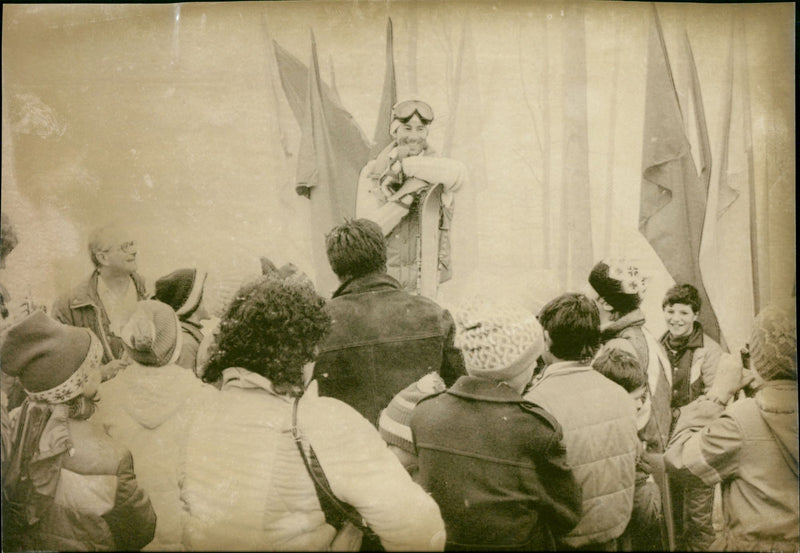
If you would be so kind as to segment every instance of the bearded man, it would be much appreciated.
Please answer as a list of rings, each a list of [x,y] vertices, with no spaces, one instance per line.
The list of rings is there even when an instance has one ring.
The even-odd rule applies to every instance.
[[[393,108],[390,132],[393,140],[375,159],[367,163],[360,173],[356,204],[356,217],[370,219],[378,224],[387,240],[387,273],[397,279],[405,290],[435,299],[438,284],[452,278],[449,235],[454,209],[454,195],[467,181],[467,170],[462,162],[437,156],[427,144],[427,137],[434,117],[432,108],[427,103],[417,100],[398,102]]]

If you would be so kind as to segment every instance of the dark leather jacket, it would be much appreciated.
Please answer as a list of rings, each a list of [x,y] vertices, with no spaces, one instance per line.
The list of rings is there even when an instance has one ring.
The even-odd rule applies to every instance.
[[[414,409],[410,423],[419,457],[419,472],[416,479],[432,496],[440,506],[446,529],[448,550],[551,550],[555,548],[554,536],[564,535],[577,524],[581,516],[581,489],[567,463],[561,428],[557,421],[542,408],[528,401],[510,387],[485,379],[464,375],[446,392],[421,400]]]
[[[97,287],[99,274],[96,270],[87,280],[78,286],[70,293],[59,298],[53,306],[52,314],[55,319],[70,326],[88,328],[99,337],[104,349],[103,363],[107,363],[114,359],[120,358],[124,351],[122,340],[110,331],[110,321],[98,294]],[[140,301],[147,298],[144,279],[136,273],[132,273],[131,277],[136,287],[137,296]]]
[[[333,321],[330,332],[320,345],[314,373],[319,385],[319,395],[336,398],[349,404],[376,426],[380,413],[397,393],[427,373],[435,371],[440,373],[446,384],[450,385],[465,372],[462,354],[454,345],[455,326],[451,314],[431,300],[402,290],[398,281],[384,273],[373,273],[343,283],[326,307]]]

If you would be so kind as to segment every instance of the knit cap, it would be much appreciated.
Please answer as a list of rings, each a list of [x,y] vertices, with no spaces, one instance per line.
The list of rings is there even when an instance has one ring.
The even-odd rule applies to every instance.
[[[630,305],[632,301],[638,305],[647,289],[648,279],[641,268],[639,261],[632,259],[618,258],[620,259],[610,259],[598,262],[593,268],[588,279],[591,286],[599,296],[606,300],[614,309],[619,310],[626,305]]]
[[[184,268],[175,271],[157,280],[155,284],[155,299],[172,307],[179,317],[192,312],[198,307],[202,298],[207,273],[193,268]]]
[[[491,302],[484,298],[476,297],[455,309],[456,336],[455,345],[461,349],[464,357],[467,373],[473,376],[498,381],[507,381],[515,377],[534,364],[545,349],[543,330],[533,313],[521,306]]]
[[[751,336],[749,342],[752,366],[765,381],[786,379],[791,380],[797,380],[797,359],[796,310],[795,297],[786,300],[773,303],[763,309],[755,319]]]
[[[17,377],[28,394],[33,400],[59,404],[80,395],[84,384],[88,378],[87,370],[99,365],[99,358],[90,356],[91,351],[103,355],[99,342],[88,329],[65,325],[51,318],[44,311],[36,311],[9,329],[4,339],[0,353],[0,365],[4,374]],[[97,347],[91,348],[93,339]]]
[[[180,353],[181,345],[181,332],[179,318],[170,306],[155,300],[145,300],[139,302],[135,311],[122,329],[122,338],[127,352],[134,360],[143,365],[152,366],[162,366],[176,361]]]
[[[387,444],[394,445],[412,454],[417,454],[414,447],[412,433],[409,425],[413,409],[419,401],[434,394],[442,392],[447,388],[439,373],[433,372],[427,374],[394,396],[390,403],[381,413],[378,426],[381,436]]]

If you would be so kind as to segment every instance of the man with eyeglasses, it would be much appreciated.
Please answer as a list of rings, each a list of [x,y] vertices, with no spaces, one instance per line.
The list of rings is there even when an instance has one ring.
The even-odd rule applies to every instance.
[[[108,380],[128,364],[123,358],[124,348],[120,336],[121,330],[136,307],[138,301],[147,299],[144,279],[137,273],[136,244],[125,230],[114,225],[108,225],[94,230],[89,237],[88,247],[94,270],[87,280],[56,301],[53,308],[53,317],[68,325],[89,328],[99,337],[104,349],[102,372],[103,380]]]
[[[390,130],[393,141],[373,160],[369,161],[360,174],[357,194],[356,217],[369,219],[379,224],[387,240],[387,273],[397,279],[405,290],[435,299],[438,283],[451,279],[450,245],[449,236],[454,206],[454,195],[467,181],[467,170],[463,163],[455,160],[436,156],[427,143],[427,136],[434,117],[432,108],[427,103],[417,100],[398,102],[393,108]]]

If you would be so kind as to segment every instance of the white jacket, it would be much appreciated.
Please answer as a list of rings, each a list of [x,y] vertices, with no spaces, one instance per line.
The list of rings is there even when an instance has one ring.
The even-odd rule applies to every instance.
[[[177,470],[183,451],[184,442],[193,417],[209,396],[218,393],[216,389],[201,382],[190,370],[173,364],[160,367],[144,366],[134,362],[115,377],[101,385],[99,406],[95,417],[103,423],[110,435],[126,446],[132,452],[136,475],[140,485],[150,496],[157,518],[155,538],[144,550],[183,550],[182,539],[185,516],[180,499]]]
[[[245,369],[229,368],[224,371],[222,390],[205,408],[190,432],[182,475],[182,498],[190,515],[183,541],[189,550],[327,550],[336,534],[334,528],[326,524],[313,484],[291,435],[293,399],[275,393],[269,380]],[[444,525],[437,505],[409,476],[397,459],[388,449],[375,428],[351,407],[336,399],[318,397],[313,383],[299,402],[298,426],[306,440],[312,445],[334,492],[340,499],[354,506],[380,538],[386,550],[442,550],[445,542]]]

